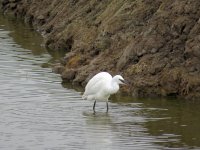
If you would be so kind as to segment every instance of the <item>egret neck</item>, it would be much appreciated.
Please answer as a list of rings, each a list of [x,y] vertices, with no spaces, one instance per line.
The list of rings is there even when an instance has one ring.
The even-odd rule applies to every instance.
[[[117,93],[117,92],[119,89],[119,85],[115,78],[112,78],[110,89],[109,88],[110,94],[112,94]]]

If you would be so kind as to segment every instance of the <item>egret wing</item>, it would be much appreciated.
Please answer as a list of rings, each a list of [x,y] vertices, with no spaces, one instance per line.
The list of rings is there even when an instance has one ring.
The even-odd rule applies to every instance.
[[[99,73],[96,75],[91,79],[90,79],[85,88],[85,92],[84,95],[90,95],[95,94],[102,88],[106,85],[106,83],[110,82],[112,80],[112,76],[108,73],[106,72],[103,72]]]

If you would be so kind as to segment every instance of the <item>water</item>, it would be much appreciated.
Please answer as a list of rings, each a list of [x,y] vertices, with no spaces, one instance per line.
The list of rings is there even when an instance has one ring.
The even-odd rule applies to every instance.
[[[42,38],[35,32],[30,27],[26,26],[21,22],[11,18],[7,19],[0,15],[0,150],[61,150],[72,149],[76,150],[80,149],[91,150],[120,150],[124,149],[129,150],[142,150],[146,149],[150,150],[163,149],[200,149],[200,102],[190,101],[158,99],[134,99],[130,97],[118,96],[111,97],[109,113],[105,113],[106,107],[106,103],[97,103],[96,108],[97,113],[94,115],[92,111],[93,102],[81,100],[81,90],[68,84],[63,84],[59,76],[53,73],[48,66],[59,58],[59,54],[53,53],[49,54],[42,45]]]

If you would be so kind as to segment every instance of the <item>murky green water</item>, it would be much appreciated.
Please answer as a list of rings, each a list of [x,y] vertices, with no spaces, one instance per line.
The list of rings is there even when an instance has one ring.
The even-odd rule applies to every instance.
[[[81,93],[68,84],[61,84],[61,80],[59,76],[53,73],[50,68],[41,68],[47,66],[56,60],[56,53],[52,56],[48,54],[44,47],[41,46],[42,42],[42,38],[29,27],[20,22],[10,18],[6,19],[0,14],[0,150],[64,150],[68,149],[103,150],[109,149],[114,150],[131,149],[140,150],[171,149],[200,149],[200,102],[177,100],[169,100],[161,99],[155,100],[146,99],[140,100],[129,97],[122,97],[116,96],[111,98],[110,105],[110,112],[106,114],[105,103],[97,103],[96,109],[98,114],[93,115],[92,108],[93,102],[81,100]]]

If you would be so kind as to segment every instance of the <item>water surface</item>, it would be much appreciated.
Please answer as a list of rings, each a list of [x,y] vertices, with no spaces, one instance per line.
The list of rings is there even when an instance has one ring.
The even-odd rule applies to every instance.
[[[93,102],[82,100],[80,91],[69,84],[62,83],[60,77],[52,72],[49,66],[58,59],[59,54],[54,53],[48,54],[47,50],[42,46],[42,38],[30,27],[25,25],[20,21],[10,18],[7,19],[0,14],[0,150],[61,150],[72,149],[76,150],[81,149],[90,150],[120,150],[124,149],[128,150],[161,149],[200,149],[200,103],[192,101],[157,99],[136,99],[119,95],[111,97],[109,114],[105,113],[106,107],[105,103],[97,103],[96,108],[97,113],[94,115],[92,111]],[[47,66],[47,68],[42,67]]]

